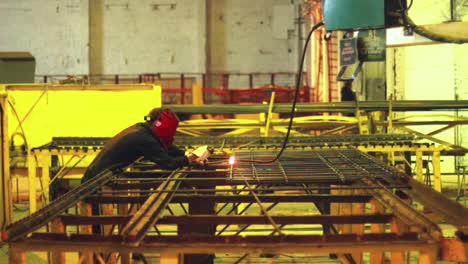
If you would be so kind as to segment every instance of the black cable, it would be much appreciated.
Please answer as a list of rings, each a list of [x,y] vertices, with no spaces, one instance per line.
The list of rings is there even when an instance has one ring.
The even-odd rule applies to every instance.
[[[307,48],[311,38],[313,32],[318,28],[325,24],[321,21],[313,26],[308,35],[303,49],[298,71],[298,75],[296,79],[295,93],[291,111],[291,115],[286,135],[284,139],[283,144],[280,150],[277,155],[273,160],[269,161],[254,160],[250,162],[259,163],[272,163],[280,158],[287,145],[289,138],[296,110],[297,99],[299,92],[301,82],[302,78],[302,74],[303,66],[307,52]]]
[[[294,98],[290,115],[290,119],[286,135],[283,141],[282,147],[274,159],[270,161],[256,160],[235,160],[238,161],[246,161],[256,163],[272,163],[280,158],[287,145],[289,138],[296,110],[297,99],[299,92],[301,82],[302,78],[302,74],[303,66],[307,52],[307,48],[311,38],[313,32],[318,28],[325,24],[321,21],[313,26],[310,31],[308,35],[303,49],[298,71],[298,75],[296,79]]]
[[[406,9],[407,10],[409,10],[412,6],[414,1],[412,0],[410,2],[410,3]]]
[[[397,11],[401,13],[401,12],[408,11],[412,6],[414,1],[412,0],[410,2],[407,6],[403,6],[402,0],[398,0],[399,5],[401,9],[397,10]]]

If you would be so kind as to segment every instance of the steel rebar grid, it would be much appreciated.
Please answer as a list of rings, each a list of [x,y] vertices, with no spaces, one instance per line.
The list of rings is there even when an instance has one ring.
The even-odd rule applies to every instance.
[[[289,179],[303,173],[305,178],[314,178],[314,175],[318,174],[322,169],[318,166],[323,166],[329,169],[328,165],[337,166],[334,162],[341,162],[337,168],[340,171],[346,171],[345,166],[348,167],[355,163],[359,165],[349,170],[348,174],[342,174],[355,181],[355,178],[361,179],[351,173],[359,173],[359,176],[365,176],[374,175],[377,179],[387,180],[393,185],[377,186],[372,185],[364,186],[343,186],[337,188],[348,189],[357,189],[361,188],[370,190],[386,188],[391,188],[391,186],[402,188],[408,187],[395,175],[391,169],[387,169],[379,165],[371,164],[373,160],[371,159],[367,159],[367,156],[361,153],[353,157],[352,153],[348,153],[342,154],[342,150],[338,150],[336,151],[332,151],[333,155],[327,155],[324,151],[320,151],[320,154],[330,160],[330,164],[320,163],[312,165],[319,167],[311,173],[307,173],[307,163],[308,155],[316,158],[316,160],[322,160],[318,156],[316,157],[312,154],[308,154],[304,152],[290,153],[290,156],[295,158],[301,165],[305,164],[303,169],[298,174],[295,170],[292,175],[288,174],[286,166],[282,166],[288,163],[295,163],[287,159],[281,158],[280,163]],[[64,245],[68,245],[72,246],[73,243],[67,244],[71,241],[86,243],[86,241],[90,241],[90,245],[96,246],[100,246],[100,240],[102,244],[109,243],[108,250],[116,250],[113,247],[120,245],[118,243],[112,244],[105,239],[112,239],[112,237],[94,237],[83,235],[72,235],[65,240],[66,236],[64,233],[63,240]],[[186,239],[182,236],[173,236],[168,238],[163,236],[151,237],[146,236],[142,243],[144,248],[147,238],[149,242],[158,243],[157,240],[161,243],[166,243],[172,239],[178,242],[183,240],[180,239]],[[254,179],[252,182],[264,181],[265,177],[260,174],[259,168],[263,168],[250,160],[244,165],[250,169],[254,166],[257,173],[257,179],[250,174],[250,179]],[[234,191],[248,191],[252,192],[257,191],[286,190],[289,188],[296,190],[299,188],[290,187],[282,188],[275,187],[271,188],[259,188],[261,189],[252,188],[240,189]],[[350,235],[339,235],[335,237],[331,236],[325,236],[319,241],[329,241],[335,243],[337,238],[341,239],[345,239]],[[281,169],[278,164],[278,167],[275,167],[279,173],[272,178],[278,179],[278,183],[285,183],[284,174],[280,171]],[[169,182],[178,183],[182,181],[178,180],[172,179],[165,178],[167,179],[156,180],[152,183],[156,183],[150,188],[155,188],[156,184],[160,184],[162,180],[167,183]],[[372,242],[382,239],[382,237],[390,236],[390,234],[375,234],[376,236],[372,238]],[[231,241],[233,247],[238,245],[241,238],[234,236]],[[415,235],[412,239],[412,244],[423,242]],[[332,187],[328,188],[320,187],[311,187],[306,189],[314,190],[327,189],[333,189]],[[163,190],[159,193],[172,193],[176,194],[178,190]],[[53,235],[55,234],[49,234],[49,242],[60,241],[61,238],[54,240]],[[406,241],[402,238],[398,237],[391,240],[397,242]],[[197,192],[212,191],[216,189],[198,189]],[[359,239],[354,240],[352,245],[356,245],[362,242],[359,237]],[[337,179],[340,177],[335,173],[327,176]],[[278,242],[275,238],[261,237],[264,239],[273,241]],[[32,242],[37,238],[41,238],[41,235],[37,233]],[[263,203],[263,198],[259,194],[258,197]],[[281,223],[278,223],[280,231],[282,228]],[[330,246],[326,244],[322,244],[321,247]],[[367,234],[362,237],[367,236],[372,237],[371,234]],[[185,190],[185,191],[194,193],[192,190]],[[351,155],[350,161],[347,159]],[[106,193],[116,193],[112,192],[103,192]],[[42,237],[46,239],[47,235]],[[210,236],[207,240],[212,239]],[[258,159],[256,155],[254,159]],[[130,180],[128,179],[123,179],[119,180]],[[186,179],[186,181],[190,181],[190,179]],[[92,239],[98,239],[94,241],[94,243]],[[340,251],[344,253],[348,251]],[[331,240],[326,240],[329,237]],[[380,176],[379,173],[383,173]],[[221,192],[224,190],[218,190]],[[282,243],[284,241],[278,241]],[[248,155],[253,155],[249,153]]]
[[[378,163],[375,159],[371,159],[365,154],[353,149],[332,149],[330,150],[313,150],[296,152],[288,151],[280,158],[278,162],[267,164],[257,163],[256,160],[267,160],[273,158],[274,151],[258,152],[253,151],[247,152],[239,151],[233,154],[238,156],[238,163],[229,167],[226,163],[225,171],[217,169],[194,172],[195,178],[190,177],[183,181],[192,183],[198,181],[206,181],[214,184],[221,185],[223,181],[227,185],[242,185],[246,179],[251,183],[317,183],[344,183],[351,184],[356,180],[366,175],[370,175],[390,181],[392,177],[396,178],[397,173],[387,166]],[[156,172],[137,172],[133,173],[126,173],[126,176],[139,177],[134,179],[141,181],[148,181],[140,177],[157,177]],[[118,189],[120,184],[116,183],[113,187]],[[156,178],[151,181],[158,181]]]
[[[329,181],[345,182],[352,183],[365,176],[371,175],[377,178],[395,177],[395,173],[383,167],[376,165],[361,152],[354,149],[331,149],[327,150],[317,150],[298,152],[285,151],[281,158],[274,163],[263,163],[264,161],[271,160],[276,156],[273,151],[256,152],[252,151],[248,152],[234,152],[237,163],[232,172],[232,180],[253,180],[257,182],[272,181],[276,180],[278,183],[295,182],[295,178],[302,177],[308,177],[312,182]]]

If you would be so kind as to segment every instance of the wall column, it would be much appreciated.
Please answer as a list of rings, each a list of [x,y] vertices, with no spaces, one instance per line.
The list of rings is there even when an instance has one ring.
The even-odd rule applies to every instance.
[[[89,25],[88,23],[89,31],[89,74],[91,75],[102,74],[104,73],[103,50],[104,23],[104,0],[89,0]]]

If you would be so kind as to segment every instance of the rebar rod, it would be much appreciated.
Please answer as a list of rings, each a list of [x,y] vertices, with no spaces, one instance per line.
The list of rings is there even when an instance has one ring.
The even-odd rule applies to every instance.
[[[254,191],[250,191],[251,195],[254,197],[258,204],[262,212],[267,218],[270,222],[274,229],[275,230],[277,231],[279,235],[284,235],[284,232],[283,234],[274,220],[268,213],[255,192]],[[246,181],[245,180],[245,185],[249,187],[250,187],[249,183]]]
[[[131,194],[135,193],[139,194],[144,193],[144,194],[159,193],[185,193],[208,192],[234,192],[237,190],[221,189],[199,189],[195,190],[183,189],[176,190],[159,190],[161,191],[153,190],[125,191],[110,191],[100,192],[97,194],[104,195],[108,195]],[[384,187],[374,186],[351,186],[347,187],[310,187],[309,190],[356,190],[377,189],[381,189]],[[248,188],[242,190],[244,191],[291,191],[304,190],[303,188],[297,187],[287,187],[289,188],[281,187],[272,187],[268,188],[263,188],[259,189],[253,188]],[[397,189],[406,189],[411,188],[407,185],[389,185],[384,188]]]

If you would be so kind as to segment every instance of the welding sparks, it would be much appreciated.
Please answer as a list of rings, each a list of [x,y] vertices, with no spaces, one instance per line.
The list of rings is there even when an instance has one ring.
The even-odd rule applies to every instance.
[[[230,156],[229,159],[229,163],[230,165],[234,165],[235,161],[235,157],[234,156]]]

